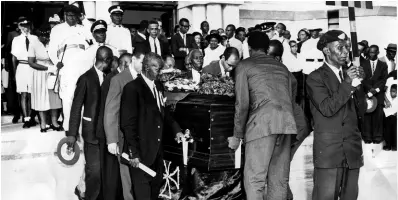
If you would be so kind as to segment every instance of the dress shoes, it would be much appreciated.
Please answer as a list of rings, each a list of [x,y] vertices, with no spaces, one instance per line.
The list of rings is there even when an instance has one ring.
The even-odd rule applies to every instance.
[[[81,196],[79,189],[76,187],[75,188],[74,193],[78,198],[80,200],[84,200],[85,198]]]

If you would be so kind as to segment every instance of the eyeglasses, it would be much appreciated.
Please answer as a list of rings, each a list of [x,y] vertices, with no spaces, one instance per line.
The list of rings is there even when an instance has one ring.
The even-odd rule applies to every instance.
[[[191,27],[191,25],[179,25],[182,27],[187,28],[187,29]]]

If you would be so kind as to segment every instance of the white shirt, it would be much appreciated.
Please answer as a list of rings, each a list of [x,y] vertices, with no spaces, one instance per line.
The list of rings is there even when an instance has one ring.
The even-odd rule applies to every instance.
[[[239,52],[240,59],[243,55],[243,46],[241,41],[235,38],[235,36],[231,37],[233,38],[227,39],[227,45],[229,41],[229,44],[231,47],[235,47]]]
[[[186,34],[184,34],[180,32],[179,33],[181,36],[184,42],[184,46],[188,45],[186,43]]]
[[[374,74],[374,72],[376,69],[378,61],[378,59],[374,60],[375,61],[370,60],[370,62],[372,73],[372,77]]]
[[[130,31],[128,29],[121,25],[116,25],[112,23],[108,25],[107,34],[106,43],[111,45],[118,49],[119,50],[125,50],[129,53],[132,53],[132,44]]]
[[[161,102],[159,102],[160,96],[159,91],[157,89],[155,84],[153,80],[149,80],[144,74],[141,74],[144,80],[150,89],[157,103],[159,109],[159,111],[161,107],[160,106]]]
[[[247,38],[246,38],[243,43],[242,45],[243,55],[243,59],[245,59],[249,57],[250,57],[249,48],[247,41]]]
[[[156,53],[161,56],[162,56],[161,53],[160,43],[157,37],[156,38],[150,37],[148,39],[150,44],[151,52],[155,53],[155,43],[156,45],[157,52]]]
[[[99,80],[101,86],[104,80],[104,73],[98,69],[96,68],[98,67],[94,66],[95,70],[97,73]]]
[[[298,72],[302,70],[302,64],[300,62],[300,58],[299,60],[300,55],[301,54],[297,53],[297,57],[292,54],[289,47],[289,51],[285,53],[283,53],[282,60],[283,64],[287,67],[289,71],[293,73],[294,72]]]
[[[343,73],[342,68],[341,66],[339,70],[338,68],[333,66],[326,62],[325,62],[328,66],[335,74],[341,84],[342,81],[340,77],[339,72],[341,72],[342,77],[343,75]]]
[[[27,61],[28,59],[28,51],[26,47],[26,37],[28,38],[29,42],[29,46],[34,44],[35,42],[39,42],[37,36],[29,34],[28,35],[21,33],[19,36],[15,37],[12,41],[11,50],[11,54],[17,58],[18,60],[22,60]]]
[[[220,60],[220,56],[224,53],[225,49],[225,47],[220,44],[219,45],[216,49],[212,50],[210,47],[210,46],[205,49],[205,54],[203,64],[204,67],[208,66],[211,62],[216,60]]]
[[[199,72],[197,70],[193,69],[192,70],[192,78],[195,83],[199,83],[200,81],[201,76]]]
[[[62,52],[59,56],[57,51],[64,48],[65,44],[70,45],[84,45],[85,48],[78,51],[81,52],[88,48],[88,44],[87,41],[92,40],[92,34],[85,29],[82,25],[69,26],[66,22],[61,24],[57,25],[51,30],[49,46],[49,56],[51,60],[55,65],[61,61],[63,53]],[[66,52],[64,58],[63,63],[68,62],[70,57],[74,57],[75,52],[71,53]]]

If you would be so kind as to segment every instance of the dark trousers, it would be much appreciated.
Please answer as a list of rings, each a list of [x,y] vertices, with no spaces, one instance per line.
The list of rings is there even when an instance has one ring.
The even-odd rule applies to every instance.
[[[384,134],[383,134],[385,142],[387,147],[395,148],[396,150],[397,146],[397,116],[393,116],[386,117],[384,121]]]
[[[252,200],[275,199],[285,200],[287,196],[289,177],[291,156],[291,135],[277,134],[279,135],[270,135],[262,138],[247,142],[245,145],[245,150],[244,181],[244,186],[247,198],[247,200]]]
[[[314,188],[312,198],[312,200],[356,200],[358,196],[358,187],[359,169],[350,169],[347,167],[343,167],[339,168],[314,168]]]
[[[108,152],[107,145],[105,139],[100,139],[99,143],[100,153],[101,175],[102,180],[101,181],[101,194],[104,200],[123,200],[123,193],[120,174],[119,163],[117,156],[113,155]]]
[[[364,120],[362,135],[363,141],[368,142],[379,143],[383,141],[383,125],[384,113],[383,108],[381,104],[380,103],[372,113],[365,113]]]
[[[100,158],[100,151],[99,144],[93,144],[85,142],[84,145],[84,154],[86,162],[85,167],[85,182],[86,186],[85,197],[86,200],[96,200],[99,196],[101,185],[101,179]]]
[[[158,153],[158,154],[154,162],[149,168],[150,168],[156,172],[156,176],[152,177],[144,172],[144,171],[138,168],[135,168],[131,167],[130,170],[131,177],[132,181],[134,197],[135,200],[157,200],[159,195],[163,177],[163,172],[164,168],[163,161],[163,157],[161,153]]]
[[[292,73],[296,79],[297,81],[297,93],[295,101],[297,104],[301,106],[301,108],[304,108],[304,89],[305,85],[304,80],[304,76],[302,72],[301,71],[299,72],[294,72]]]

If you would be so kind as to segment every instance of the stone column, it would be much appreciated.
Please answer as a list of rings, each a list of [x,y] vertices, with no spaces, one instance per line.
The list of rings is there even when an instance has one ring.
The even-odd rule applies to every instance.
[[[94,1],[83,1],[84,8],[85,10],[86,18],[91,18],[96,19],[96,2]]]
[[[96,20],[100,20],[100,19],[104,20],[109,24],[111,22],[110,15],[108,11],[109,7],[112,6],[112,2],[110,1],[97,1],[96,4]]]
[[[232,24],[236,26],[237,29],[240,25],[239,23],[240,19],[239,10],[239,5],[233,4],[226,4],[224,5],[223,6],[222,12],[223,26],[221,26],[225,29],[227,25]]]
[[[222,8],[221,4],[207,4],[206,7],[206,18],[209,23],[210,27],[210,30],[221,28],[223,28],[224,30],[223,23]]]
[[[200,26],[201,22],[205,21],[206,19],[206,9],[205,5],[193,5],[192,8],[192,19],[191,26],[192,32],[194,32],[196,31],[201,33]]]

